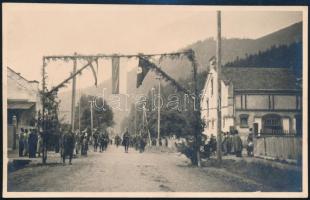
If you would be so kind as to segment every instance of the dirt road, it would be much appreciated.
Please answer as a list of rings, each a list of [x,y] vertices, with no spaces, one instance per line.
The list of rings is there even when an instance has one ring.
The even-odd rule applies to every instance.
[[[109,146],[106,152],[103,153],[90,151],[87,157],[78,157],[73,160],[73,165],[66,164],[64,167],[57,156],[48,159],[49,164],[44,166],[39,164],[34,165],[9,173],[8,182],[8,191],[38,191],[61,192],[204,192],[227,191],[231,192],[238,191],[256,191],[261,189],[254,183],[246,182],[243,184],[236,183],[231,176],[226,174],[220,170],[215,170],[193,167],[189,166],[189,161],[184,156],[177,153],[150,153],[152,152],[139,153],[130,147],[129,153],[125,153],[122,147]]]

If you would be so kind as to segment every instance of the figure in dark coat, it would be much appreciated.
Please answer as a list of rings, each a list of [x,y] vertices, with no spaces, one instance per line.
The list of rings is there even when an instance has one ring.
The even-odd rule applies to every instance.
[[[139,138],[139,145],[140,153],[144,152],[145,151],[146,141],[146,137],[142,136],[140,137]]]
[[[243,149],[242,141],[239,135],[238,136],[238,132],[239,131],[235,130],[232,139],[233,146],[236,157],[241,157],[242,155],[242,147]]]
[[[121,143],[121,139],[119,135],[116,135],[114,141],[116,146],[118,147]]]
[[[165,146],[168,147],[168,141],[167,137],[164,138]]]
[[[25,131],[23,135],[24,147],[24,156],[28,156],[29,150],[28,138],[29,136],[28,129],[25,129]]]
[[[254,144],[254,139],[253,141],[254,137],[254,133],[252,132],[252,128],[250,128],[249,131],[250,131],[248,136],[247,139],[247,154],[250,158],[251,157],[253,156]]]
[[[123,136],[123,144],[125,148],[125,153],[128,153],[128,150],[130,142],[130,136],[128,132],[128,130],[127,128]]]
[[[232,150],[232,135],[229,131],[227,134],[227,139],[226,137],[227,141],[227,154],[231,154]]]
[[[105,138],[103,130],[101,133],[100,131],[99,140],[100,148],[100,152],[103,152],[104,150],[105,142]]]
[[[110,141],[108,132],[105,132],[104,135],[104,150],[106,150]]]
[[[19,134],[19,157],[22,157],[23,156],[24,146],[24,130],[25,129],[21,128],[21,132]]]
[[[211,155],[212,154],[214,154],[217,148],[217,144],[216,137],[212,134],[211,133],[210,142],[209,140],[210,146]]]
[[[93,142],[94,146],[94,152],[97,152],[97,150],[99,143],[99,134],[98,130],[96,130],[93,136],[93,138],[94,144]]]
[[[62,144],[64,152],[63,150],[63,164],[65,164],[66,155],[67,156],[69,156],[69,163],[71,166],[72,162],[71,162],[72,160],[74,147],[75,143],[74,139],[74,135],[72,131],[68,131],[63,137],[63,141],[62,139],[63,144]]]
[[[30,132],[28,139],[29,154],[29,158],[35,158],[36,156],[36,152],[37,140],[37,136],[34,129],[33,128]]]

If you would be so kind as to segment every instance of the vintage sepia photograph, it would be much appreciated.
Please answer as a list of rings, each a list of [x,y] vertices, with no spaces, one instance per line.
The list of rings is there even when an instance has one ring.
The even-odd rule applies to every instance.
[[[3,105],[3,178],[2,183],[3,197],[308,197],[308,192],[308,87],[308,6],[236,6],[152,5],[14,3],[2,3],[3,50],[2,75]]]

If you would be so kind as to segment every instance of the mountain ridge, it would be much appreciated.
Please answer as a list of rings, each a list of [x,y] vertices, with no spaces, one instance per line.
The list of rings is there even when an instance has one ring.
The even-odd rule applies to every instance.
[[[260,51],[264,51],[273,46],[284,45],[288,45],[297,41],[302,41],[302,22],[298,22],[256,39],[222,38],[222,64],[224,65],[229,62],[231,62],[237,58],[244,58],[248,55],[257,53]],[[216,41],[212,38],[206,38],[206,40],[198,41],[180,50],[194,49],[198,65],[198,71],[208,70],[208,63],[210,58],[215,55],[216,49]],[[192,73],[190,63],[185,57],[178,59],[164,58],[160,64],[161,68],[175,79],[185,78]],[[136,73],[135,69],[127,73],[127,93],[131,95],[134,94],[144,94],[158,83],[155,79],[157,75],[153,72],[149,72],[140,88],[136,89]],[[93,86],[82,89],[82,93],[97,96],[102,94],[105,87],[105,94],[110,96],[112,88],[112,81],[110,79],[100,83],[97,87]],[[60,106],[60,110],[66,110],[67,108],[71,108],[71,91],[67,91],[59,94],[59,98],[61,101]],[[116,125],[119,128],[120,123],[128,113],[128,111],[113,109]],[[126,95],[120,95],[121,103],[126,101]],[[130,104],[135,100],[131,99],[125,107],[130,108]],[[68,122],[70,116],[70,110],[66,113]],[[106,100],[109,104],[113,101]],[[162,84],[166,84],[163,81]]]

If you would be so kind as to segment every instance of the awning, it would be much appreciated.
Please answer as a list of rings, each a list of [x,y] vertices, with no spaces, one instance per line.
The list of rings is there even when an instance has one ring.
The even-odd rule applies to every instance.
[[[36,104],[34,103],[36,102],[14,102],[8,101],[7,104],[7,108],[10,109],[29,109]]]

